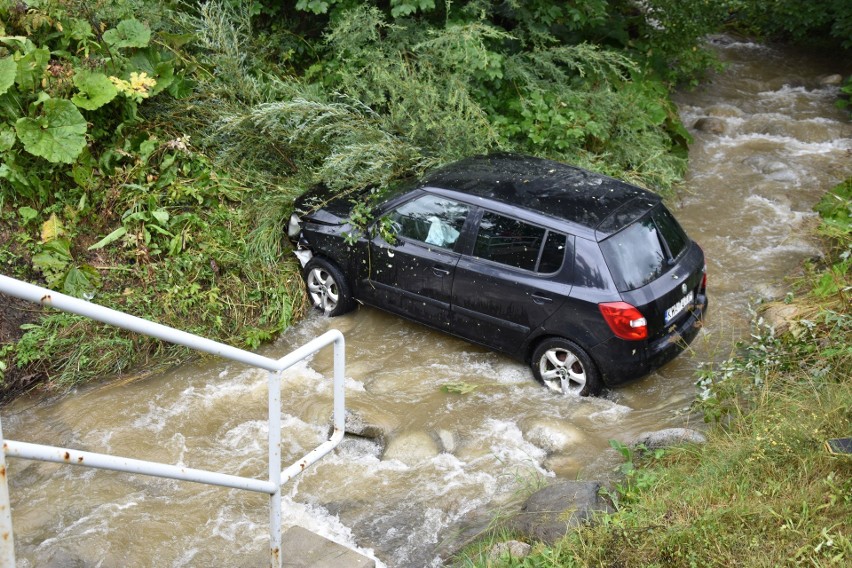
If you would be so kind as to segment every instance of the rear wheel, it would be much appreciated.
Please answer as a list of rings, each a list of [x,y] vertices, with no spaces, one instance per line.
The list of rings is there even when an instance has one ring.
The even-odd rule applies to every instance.
[[[314,307],[322,311],[325,315],[332,317],[344,314],[353,308],[353,302],[350,290],[345,278],[339,268],[333,263],[322,258],[314,257],[305,265],[305,280],[309,296]]]
[[[534,376],[547,387],[556,392],[566,395],[593,396],[599,394],[602,388],[601,380],[597,369],[591,359],[582,348],[570,341],[562,338],[548,338],[538,345],[532,356],[531,365]]]

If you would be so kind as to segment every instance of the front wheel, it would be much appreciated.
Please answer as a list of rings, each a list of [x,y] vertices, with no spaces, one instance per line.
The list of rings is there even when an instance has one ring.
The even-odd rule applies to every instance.
[[[568,340],[560,338],[550,338],[543,341],[534,351],[531,362],[532,371],[536,379],[555,392],[566,395],[593,396],[599,394],[602,388],[602,384],[596,367],[584,350],[574,343]]]
[[[305,279],[307,288],[312,304],[326,315],[330,317],[341,315],[351,310],[353,306],[352,296],[345,278],[339,268],[333,263],[322,258],[314,257],[305,265]]]

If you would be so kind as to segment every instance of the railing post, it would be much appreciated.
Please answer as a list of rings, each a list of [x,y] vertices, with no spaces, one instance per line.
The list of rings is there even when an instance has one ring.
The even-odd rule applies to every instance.
[[[9,495],[5,454],[5,443],[2,433],[2,424],[0,424],[0,568],[15,568],[14,543],[11,510],[10,499]]]
[[[345,378],[345,342],[344,337],[338,330],[333,346],[334,367],[333,390],[333,418],[334,434],[333,439],[341,440],[345,432],[345,390],[344,386]]]
[[[269,372],[268,389],[268,442],[269,464],[269,481],[275,486],[275,492],[270,495],[269,511],[270,551],[270,568],[282,568],[282,556],[281,543],[282,539],[281,466],[281,371],[277,372]]]

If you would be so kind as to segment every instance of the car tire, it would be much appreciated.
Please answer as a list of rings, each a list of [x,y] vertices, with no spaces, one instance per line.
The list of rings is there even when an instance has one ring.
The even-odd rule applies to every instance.
[[[313,306],[323,312],[326,316],[333,317],[340,315],[352,310],[354,304],[348,283],[339,268],[334,263],[319,257],[314,257],[306,265],[304,271],[304,277],[309,297]]]
[[[594,363],[584,350],[574,343],[566,339],[554,337],[543,340],[535,349],[531,361],[531,368],[536,379],[551,390],[565,395],[572,394],[582,396],[596,396],[602,389],[602,384],[598,370]]]

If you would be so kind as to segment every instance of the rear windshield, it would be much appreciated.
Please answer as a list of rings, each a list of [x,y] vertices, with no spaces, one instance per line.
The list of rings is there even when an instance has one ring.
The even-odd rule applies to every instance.
[[[662,275],[687,248],[689,240],[686,234],[668,210],[661,206],[656,208],[650,213],[609,238],[601,242],[601,248],[619,291],[627,291],[642,287]]]

